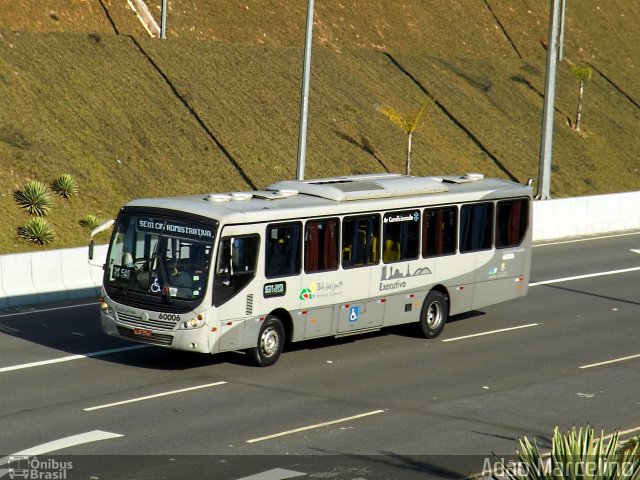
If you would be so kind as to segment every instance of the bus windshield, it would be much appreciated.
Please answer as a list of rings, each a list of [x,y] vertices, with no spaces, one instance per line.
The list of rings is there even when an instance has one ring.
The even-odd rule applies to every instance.
[[[215,226],[160,216],[153,216],[122,213],[117,220],[112,238],[105,270],[105,287],[113,289],[123,296],[143,294],[149,302],[155,298],[170,303],[174,300],[193,301],[201,299],[205,293],[213,242],[215,235]]]

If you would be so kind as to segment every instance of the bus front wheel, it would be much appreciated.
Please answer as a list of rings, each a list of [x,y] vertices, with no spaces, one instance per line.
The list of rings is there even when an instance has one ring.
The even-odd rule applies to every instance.
[[[263,367],[271,366],[278,360],[283,349],[285,338],[284,327],[280,319],[274,316],[268,315],[265,319],[259,334],[256,348],[251,349],[251,352],[257,365]]]
[[[432,289],[428,294],[423,305],[419,322],[419,327],[423,336],[428,339],[437,337],[442,331],[448,318],[448,303],[445,295],[438,291]]]

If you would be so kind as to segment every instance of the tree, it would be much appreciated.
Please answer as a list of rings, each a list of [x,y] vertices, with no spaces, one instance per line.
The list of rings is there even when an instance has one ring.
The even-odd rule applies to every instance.
[[[408,135],[406,169],[406,174],[410,175],[411,161],[412,139],[413,134],[420,122],[426,109],[426,107],[432,103],[431,99],[429,97],[425,97],[414,116],[404,116],[390,106],[384,105],[379,109],[388,119]]]
[[[592,75],[592,68],[587,66],[583,67],[579,65],[575,64],[571,64],[571,70],[574,75],[579,81],[579,92],[576,116],[576,120],[573,127],[577,131],[581,131],[581,123],[582,109],[584,90],[585,83],[591,79]]]

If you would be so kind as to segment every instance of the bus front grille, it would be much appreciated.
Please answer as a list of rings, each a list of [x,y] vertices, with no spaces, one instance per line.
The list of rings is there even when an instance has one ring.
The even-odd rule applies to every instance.
[[[171,346],[173,339],[173,335],[161,334],[151,332],[147,335],[138,335],[134,333],[134,329],[129,328],[121,326],[117,326],[118,332],[121,337],[138,342],[167,346]]]
[[[135,327],[150,328],[160,330],[173,331],[176,325],[176,321],[170,321],[151,319],[144,320],[138,315],[121,312],[117,312],[117,317],[119,321]]]

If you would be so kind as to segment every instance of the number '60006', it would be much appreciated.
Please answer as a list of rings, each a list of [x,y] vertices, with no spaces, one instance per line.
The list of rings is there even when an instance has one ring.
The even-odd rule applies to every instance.
[[[159,315],[159,319],[162,320],[166,320],[179,322],[181,320],[180,315],[175,314],[161,313]]]

